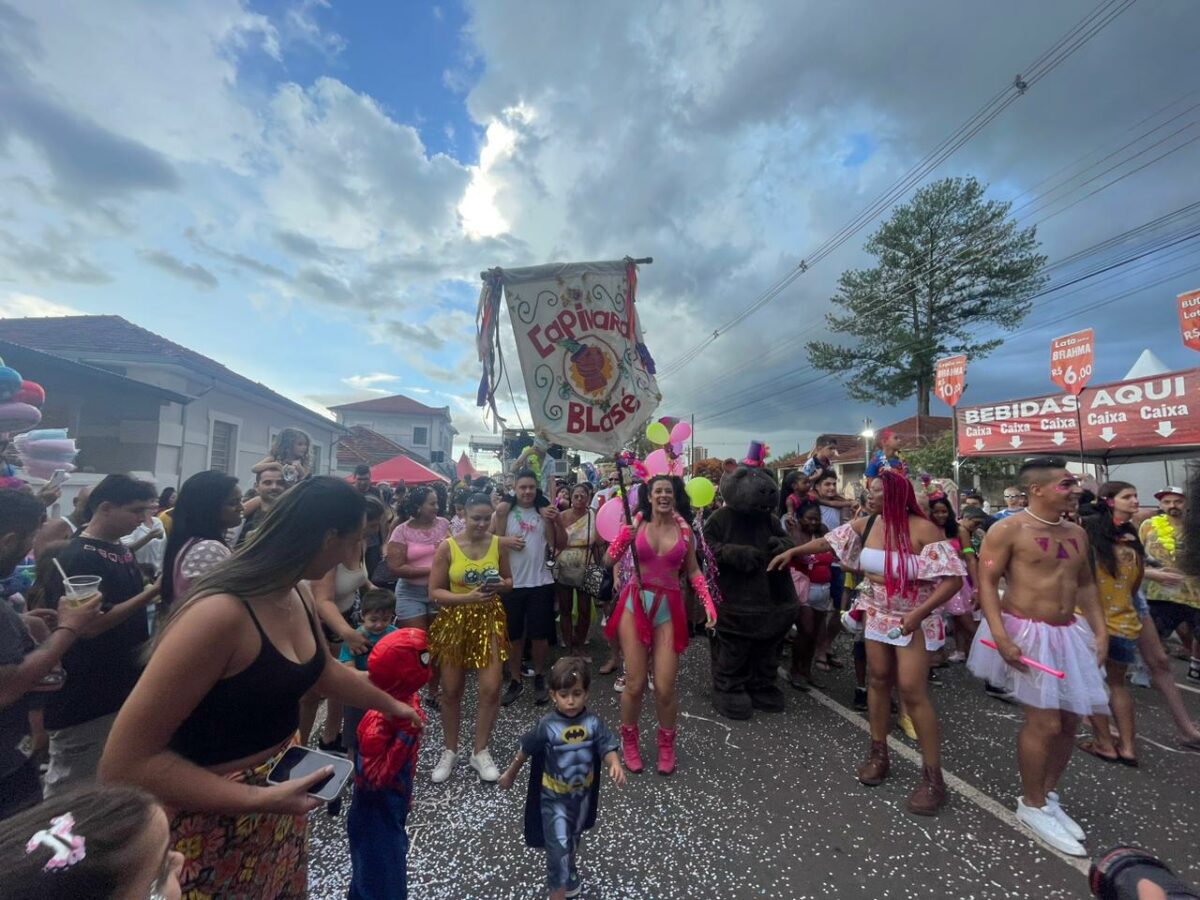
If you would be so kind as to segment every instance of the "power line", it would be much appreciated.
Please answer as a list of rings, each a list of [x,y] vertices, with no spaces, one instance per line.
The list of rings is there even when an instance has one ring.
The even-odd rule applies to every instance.
[[[1200,103],[1147,130],[1094,163],[1034,196],[1018,207],[1018,211],[1027,209],[1121,151],[1126,150],[1177,120],[1181,115],[1200,107]],[[890,290],[871,304],[864,314],[868,315],[885,309],[891,302],[903,299],[912,293],[917,279],[944,267],[951,254],[947,253],[922,269],[909,274],[908,283],[914,287],[900,287]],[[803,336],[817,331],[822,323],[818,321],[796,331],[757,353],[750,359],[724,374],[735,374],[774,356],[781,350],[793,349]],[[1143,165],[1123,174],[1034,223],[1040,225],[1090,197],[1187,146],[1197,138],[1192,138],[1157,156]],[[989,252],[1007,239],[1008,221],[983,226],[964,236],[954,252],[969,248],[970,242],[991,232],[999,232],[999,238],[991,243],[972,248],[975,254]],[[1072,191],[1083,188],[1128,162],[1197,124],[1199,120],[1194,120],[1167,137],[1124,157],[1120,162],[1074,186]],[[1164,220],[1192,209],[1194,204],[1110,240],[1118,243],[1141,230],[1156,226]],[[1017,217],[1025,221],[1036,212],[1041,212],[1066,199],[1069,193]],[[1196,92],[1192,91],[1133,126],[1139,126],[1161,114]],[[1068,257],[1050,265],[1046,271],[1051,271],[1075,258]],[[1099,245],[1080,252],[1089,255],[1099,249]],[[1094,150],[1080,158],[1085,159],[1098,151]],[[1030,193],[1031,189],[1018,194],[1018,198]],[[1057,175],[1065,171],[1069,166],[1058,170]],[[1042,180],[1038,186],[1046,184],[1048,178]]]
[[[1051,325],[1077,318],[1081,314],[1110,304],[1200,269],[1200,264],[1175,271],[1115,295],[1081,307],[1076,307],[1054,318],[1036,323],[1007,335],[1007,340],[1042,330]],[[711,421],[726,416],[731,412],[744,410],[793,392],[804,387],[808,387],[832,377],[833,373],[826,372],[806,381],[776,390],[769,396],[742,403],[708,414],[697,416],[697,422]],[[1177,259],[1197,251],[1196,247],[1180,248],[1186,252],[1171,254]],[[792,412],[818,405],[814,403],[788,407]],[[1092,287],[1088,285],[1070,293],[1079,293]],[[1160,265],[1167,260],[1158,260],[1154,265]]]
[[[1018,75],[1011,84],[1000,91],[874,201],[802,260],[794,269],[706,338],[663,367],[660,377],[665,379],[693,360],[716,339],[770,302],[813,265],[826,257],[971,139],[1040,80],[1056,68],[1132,5],[1135,0],[1105,0],[1027,67],[1025,76]]]

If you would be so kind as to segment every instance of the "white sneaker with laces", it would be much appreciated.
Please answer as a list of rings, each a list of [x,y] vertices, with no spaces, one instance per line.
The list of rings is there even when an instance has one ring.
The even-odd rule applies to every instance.
[[[1062,810],[1060,803],[1059,795],[1055,792],[1048,792],[1046,796],[1047,801],[1046,807],[1067,833],[1076,840],[1081,842],[1085,840],[1086,835],[1080,825]]]
[[[445,749],[433,770],[431,778],[432,782],[436,784],[446,782],[452,773],[457,760],[457,754],[452,751]]]
[[[469,760],[470,767],[476,771],[481,781],[486,782],[495,782],[499,780],[500,773],[489,752],[486,748],[478,753],[472,754]]]
[[[1087,854],[1084,847],[1066,831],[1054,815],[1049,805],[1040,809],[1025,805],[1023,799],[1018,799],[1016,818],[1040,840],[1049,846],[1067,855],[1085,858]]]

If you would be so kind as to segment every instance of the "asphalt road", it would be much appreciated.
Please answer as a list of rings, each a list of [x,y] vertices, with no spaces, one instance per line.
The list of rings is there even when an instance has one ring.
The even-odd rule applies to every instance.
[[[894,730],[892,776],[878,789],[860,786],[853,773],[868,748],[864,717],[850,710],[853,684],[845,639],[838,646],[847,668],[826,676],[827,690],[806,696],[790,691],[787,712],[737,724],[718,718],[708,700],[708,653],[703,641],[695,640],[682,661],[678,772],[667,779],[653,773],[653,706],[643,712],[642,748],[649,766],[622,791],[605,782],[597,827],[585,837],[580,862],[585,898],[921,898],[1005,898],[1009,900],[1087,897],[1086,864],[1057,856],[1021,831],[1011,815],[1019,792],[1014,743],[1021,710],[988,697],[961,664],[942,670],[945,685],[930,687],[943,729],[943,762],[950,787],[948,807],[935,819],[913,817],[904,808],[919,771],[913,745]],[[409,895],[417,900],[544,898],[544,854],[524,847],[522,833],[523,780],[509,793],[479,782],[464,760],[447,784],[431,784],[428,776],[441,749],[441,730],[435,713],[422,746],[414,807],[410,815]],[[1064,805],[1088,832],[1088,848],[1095,853],[1119,843],[1135,843],[1157,853],[1183,877],[1200,885],[1200,754],[1178,751],[1162,701],[1154,690],[1136,688],[1141,768],[1136,770],[1075,754],[1060,789]],[[350,875],[344,817],[314,816],[310,885],[312,898],[344,898]],[[491,750],[502,770],[515,752],[518,736],[541,716],[527,693],[499,716]],[[611,676],[595,678],[589,704],[615,729],[618,707]],[[1200,689],[1184,692],[1194,717],[1200,719]],[[463,733],[469,735],[474,715],[467,697]],[[597,646],[597,666],[606,651]]]

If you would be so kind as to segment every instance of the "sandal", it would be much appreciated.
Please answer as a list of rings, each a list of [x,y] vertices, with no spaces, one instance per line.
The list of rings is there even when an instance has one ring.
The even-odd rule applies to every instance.
[[[838,658],[831,654],[827,654],[824,661],[827,666],[831,669],[840,669],[844,668],[844,664]]]
[[[1196,752],[1200,752],[1200,738],[1195,739],[1182,739],[1178,741],[1178,746],[1184,750]]]
[[[801,676],[795,675],[787,679],[789,686],[802,693],[810,693],[810,686]]]
[[[1135,768],[1140,768],[1139,760],[1135,757],[1122,756],[1119,752],[1115,760],[1126,767]]]
[[[826,660],[815,660],[814,663],[814,667],[820,671],[828,672],[831,671],[831,667]]]
[[[1114,752],[1114,756],[1109,756],[1104,754],[1099,751],[1094,740],[1088,739],[1077,742],[1076,747],[1083,752],[1105,762],[1112,763],[1119,763],[1122,761],[1121,757]]]

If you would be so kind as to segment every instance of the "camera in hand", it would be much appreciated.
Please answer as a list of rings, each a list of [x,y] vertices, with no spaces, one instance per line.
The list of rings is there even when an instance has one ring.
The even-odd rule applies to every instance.
[[[1121,845],[1104,852],[1092,863],[1089,873],[1089,885],[1092,895],[1103,900],[1157,900],[1164,897],[1168,900],[1186,900],[1190,898],[1200,898],[1200,894],[1175,876],[1167,866],[1154,856],[1139,848]]]

